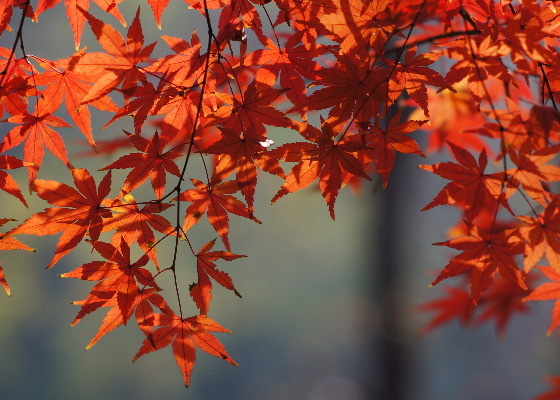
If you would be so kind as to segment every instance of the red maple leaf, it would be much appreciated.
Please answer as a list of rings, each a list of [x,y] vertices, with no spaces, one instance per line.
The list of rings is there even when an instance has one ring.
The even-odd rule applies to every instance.
[[[322,125],[320,130],[306,123],[293,121],[293,129],[297,130],[306,139],[311,142],[303,142],[289,143],[272,150],[268,154],[288,162],[300,161],[292,169],[281,188],[273,198],[272,203],[287,194],[303,189],[320,177],[320,188],[329,208],[331,218],[335,219],[334,210],[335,200],[344,181],[348,174],[371,180],[364,171],[362,165],[354,154],[363,147],[351,134],[335,143],[334,138],[340,133],[328,123],[321,118]]]
[[[502,278],[496,280],[484,294],[481,298],[479,304],[483,309],[481,315],[477,318],[476,323],[481,324],[493,319],[495,320],[497,333],[498,337],[504,337],[506,327],[514,313],[525,313],[529,311],[529,307],[524,302],[523,298],[526,296],[527,292],[532,290],[532,285],[537,277],[531,273],[526,276],[524,281],[528,288],[527,291],[517,284]]]
[[[373,44],[381,31],[391,32],[394,28],[392,24],[382,17],[382,14],[389,4],[389,0],[372,0],[365,3],[359,0],[346,0],[343,2],[339,2],[336,12],[332,12],[321,16],[319,20],[314,20],[311,26],[324,32],[332,38],[340,43],[340,50],[346,54],[355,54],[361,51],[365,46]]]
[[[162,38],[170,48],[176,54],[168,55],[155,61],[148,67],[144,70],[151,72],[165,74],[166,82],[175,84],[177,86],[186,88],[194,85],[202,77],[207,55],[200,53],[201,43],[196,31],[193,31],[190,45],[185,39],[171,37],[163,35]]]
[[[231,106],[221,106],[214,114],[218,123],[222,123],[224,128],[230,129],[236,132],[247,132],[248,128],[252,127],[257,135],[266,135],[266,129],[263,124],[280,127],[290,127],[290,121],[285,117],[283,113],[271,106],[271,103],[277,99],[280,95],[288,90],[288,88],[280,89],[274,89],[265,84],[259,84],[257,80],[253,80],[239,99],[235,96],[223,93],[216,93],[215,96]]]
[[[437,243],[433,245],[445,246],[464,251],[453,258],[445,268],[433,282],[432,286],[444,279],[465,273],[470,271],[470,277],[472,301],[470,311],[476,306],[480,297],[488,288],[492,282],[496,269],[501,276],[525,290],[527,287],[513,258],[514,254],[520,254],[523,250],[523,242],[510,240],[516,230],[512,229],[498,231],[497,228],[492,234],[481,233],[477,227],[470,225],[469,235],[444,242]]]
[[[257,182],[257,166],[261,169],[272,174],[285,178],[285,175],[277,159],[269,155],[262,143],[266,143],[266,136],[257,134],[253,126],[249,126],[243,135],[233,130],[225,128],[221,128],[222,138],[201,152],[208,154],[215,154],[219,156],[219,160],[215,168],[212,180],[217,181],[225,179],[234,171],[236,172],[236,180],[239,187],[247,202],[251,216],[253,212],[254,195]]]
[[[375,115],[379,114],[380,102],[384,100],[387,93],[387,80],[390,71],[385,67],[377,65],[375,60],[368,56],[357,58],[345,54],[339,57],[337,65],[331,68],[324,68],[317,71],[319,79],[312,84],[325,86],[312,94],[305,100],[286,111],[287,114],[296,111],[319,110],[330,108],[328,122],[336,129],[340,129],[352,116],[356,122],[368,122]]]
[[[406,53],[404,65],[400,63],[396,66],[395,70],[389,83],[389,89],[391,98],[399,96],[405,88],[410,97],[421,107],[424,112],[425,117],[429,118],[428,101],[428,92],[426,86],[428,84],[439,88],[447,86],[443,77],[435,71],[427,67],[437,61],[441,55],[437,53],[424,53],[416,56],[417,49],[415,44]]]
[[[32,76],[27,79],[37,85],[48,85],[46,89],[42,92],[42,97],[48,99],[49,101],[44,112],[53,114],[61,105],[64,98],[67,111],[76,125],[96,152],[97,150],[92,134],[90,110],[87,105],[81,105],[83,99],[92,87],[88,82],[94,82],[100,77],[94,75],[72,72],[70,69],[73,61],[83,56],[85,52],[84,48],[69,58],[55,62],[51,62],[46,60],[41,60],[41,66],[46,69],[40,76]],[[104,111],[115,112],[118,108],[109,97],[104,97],[88,103],[92,106]]]
[[[223,346],[214,335],[208,332],[221,332],[232,333],[206,316],[199,315],[188,318],[182,318],[168,309],[154,315],[154,327],[159,327],[147,336],[140,349],[133,359],[133,363],[141,356],[150,352],[161,349],[172,343],[173,353],[184,378],[185,386],[189,386],[191,372],[195,362],[195,357],[196,347],[200,348],[206,352],[229,362],[235,366],[239,365],[231,359]]]
[[[415,140],[407,135],[420,128],[428,120],[422,121],[406,121],[399,124],[402,110],[399,110],[390,121],[385,129],[382,129],[378,121],[365,132],[365,141],[369,150],[363,152],[362,157],[366,160],[371,160],[375,159],[375,165],[383,180],[383,187],[387,186],[389,175],[393,167],[396,156],[395,150],[406,154],[416,154],[425,157]]]
[[[159,265],[155,246],[156,240],[152,228],[166,235],[174,235],[175,230],[166,218],[157,214],[172,206],[164,203],[148,203],[140,210],[131,194],[124,197],[127,202],[122,202],[119,204],[113,204],[110,208],[114,215],[110,218],[104,218],[102,232],[116,230],[111,239],[112,245],[116,247],[120,244],[121,238],[125,240],[130,247],[135,240],[154,263],[159,271]]]
[[[111,307],[104,318],[98,332],[86,347],[87,351],[94,345],[106,334],[121,325],[126,324],[126,322],[132,315],[134,311],[139,327],[147,334],[153,331],[154,315],[152,304],[163,310],[169,308],[162,296],[157,293],[158,289],[148,287],[143,289],[139,289],[127,316],[126,319],[124,318],[115,296],[103,304],[102,307]],[[73,304],[81,305],[85,303],[85,300],[73,302]]]
[[[519,232],[522,238],[526,241],[524,255],[524,271],[529,272],[539,261],[545,254],[550,266],[560,273],[560,213],[558,210],[557,199],[547,206],[544,212],[540,214],[536,219],[528,216],[519,216],[517,217],[527,225],[519,228]]]
[[[1,189],[14,196],[20,200],[26,207],[28,207],[27,203],[23,197],[21,193],[18,185],[16,181],[6,172],[0,170],[0,189]],[[8,170],[20,168],[24,166],[29,166],[34,164],[23,162],[15,157],[7,155],[2,155],[0,158],[0,169],[4,170]]]
[[[4,152],[17,146],[25,141],[24,150],[24,161],[26,162],[29,176],[29,187],[31,191],[39,169],[43,162],[44,150],[44,144],[46,148],[69,167],[67,168],[72,168],[67,156],[65,145],[59,133],[50,127],[72,127],[60,118],[51,114],[49,100],[40,98],[36,105],[36,108],[33,114],[25,113],[10,117],[7,121],[12,123],[19,124],[8,133],[0,144],[0,152]]]
[[[190,189],[183,192],[179,197],[180,201],[193,202],[187,209],[183,229],[183,234],[200,220],[201,216],[207,211],[209,221],[213,227],[220,236],[227,250],[231,251],[228,237],[229,225],[228,212],[240,216],[251,219],[260,224],[260,221],[251,215],[249,211],[241,201],[230,195],[238,191],[239,187],[236,181],[229,181],[219,182],[213,181],[206,185],[202,182],[193,178],[191,180],[196,189]]]
[[[72,173],[75,184],[79,191],[65,184],[48,180],[35,180],[34,189],[40,198],[58,207],[48,208],[43,212],[35,214],[21,225],[7,233],[8,236],[18,234],[51,235],[64,231],[58,242],[54,257],[47,268],[51,267],[66,254],[76,247],[88,231],[90,238],[94,241],[98,240],[102,229],[102,217],[111,217],[110,211],[103,206],[103,201],[110,191],[111,181],[111,172],[106,173],[97,190],[94,180],[86,169],[73,169]]]
[[[94,261],[83,265],[70,272],[59,275],[61,277],[93,281],[100,281],[93,288],[85,300],[79,303],[83,306],[70,326],[74,326],[86,315],[101,307],[111,299],[115,298],[125,324],[132,311],[139,289],[138,284],[160,290],[150,272],[143,267],[148,263],[149,258],[146,254],[134,263],[131,262],[129,247],[123,237],[118,248],[111,244],[98,241],[92,244],[95,250],[99,252],[107,261]]]
[[[453,181],[446,185],[430,203],[421,210],[424,211],[439,205],[449,204],[452,205],[456,203],[464,201],[465,215],[470,222],[479,215],[483,207],[486,197],[489,196],[498,201],[512,213],[509,206],[506,201],[502,187],[502,181],[494,175],[485,174],[484,172],[488,161],[485,149],[482,150],[477,163],[474,157],[466,150],[449,142],[447,142],[455,158],[460,164],[450,162],[440,163],[433,165],[420,165],[419,167],[427,171],[432,172],[444,178]]]
[[[328,50],[327,46],[316,44],[302,44],[301,41],[306,31],[302,31],[296,33],[289,38],[284,48],[281,50],[275,45],[273,41],[267,38],[263,44],[268,48],[254,51],[245,57],[244,64],[248,66],[263,65],[257,72],[255,79],[260,82],[272,87],[276,82],[280,74],[280,83],[281,87],[290,89],[285,93],[289,100],[295,105],[305,99],[307,90],[303,78],[314,80],[318,78],[316,72],[321,69],[320,65],[312,59],[323,54]]]
[[[198,281],[190,286],[189,290],[192,297],[200,311],[200,315],[207,315],[209,306],[212,296],[211,292],[212,288],[211,277],[218,283],[227,289],[234,291],[237,296],[241,298],[241,296],[234,286],[231,277],[226,273],[217,269],[214,261],[221,258],[227,261],[231,261],[245,256],[222,251],[210,251],[214,246],[216,238],[204,245],[197,255],[197,265]]]
[[[120,33],[113,28],[85,12],[89,24],[99,43],[106,52],[87,53],[77,59],[72,65],[72,71],[79,73],[100,75],[100,77],[82,100],[82,104],[86,104],[102,98],[118,87],[122,82],[122,89],[127,100],[127,90],[133,90],[138,84],[138,80],[143,82],[147,80],[143,71],[138,68],[139,64],[147,60],[155,46],[155,42],[143,48],[144,38],[139,17],[140,8],[138,8],[136,15],[128,31],[126,42]]]
[[[509,180],[511,187],[508,187],[508,197],[514,193],[520,184],[527,195],[545,207],[548,203],[550,196],[544,191],[542,182],[560,181],[560,167],[553,165],[543,165],[555,157],[560,149],[560,145],[548,147],[534,151],[533,143],[528,139],[521,147],[518,154],[512,150],[509,151],[510,158],[517,168],[508,170]]]
[[[181,156],[181,154],[171,150],[164,153],[165,142],[161,141],[157,132],[154,135],[151,140],[146,139],[137,134],[133,134],[123,131],[127,134],[134,146],[139,152],[122,156],[118,160],[99,170],[102,171],[112,169],[134,168],[127,177],[119,195],[119,198],[137,188],[150,176],[153,189],[158,200],[163,197],[166,183],[166,171],[178,177],[181,175],[180,171],[173,159]]]

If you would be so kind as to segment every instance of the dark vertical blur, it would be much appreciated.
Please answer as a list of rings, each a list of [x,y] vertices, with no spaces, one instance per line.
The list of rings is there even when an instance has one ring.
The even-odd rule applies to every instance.
[[[373,376],[366,380],[367,391],[370,399],[394,400],[405,400],[407,376],[407,365],[405,335],[403,324],[406,310],[398,295],[401,269],[397,260],[397,253],[403,239],[399,237],[400,224],[398,219],[407,203],[403,196],[411,195],[406,193],[407,181],[406,169],[413,167],[410,155],[398,154],[386,188],[382,187],[381,177],[377,174],[374,179],[373,197],[377,212],[377,224],[371,223],[370,236],[377,241],[370,249],[371,268],[365,274],[366,292],[379,309],[379,324],[376,337],[372,338],[370,351],[374,367]],[[407,119],[407,112],[401,118],[401,122]],[[392,117],[394,112],[390,109],[388,114]]]

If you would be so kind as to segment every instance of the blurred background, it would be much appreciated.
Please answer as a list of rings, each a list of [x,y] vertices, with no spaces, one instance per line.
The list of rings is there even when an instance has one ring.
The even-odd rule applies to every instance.
[[[145,337],[133,323],[110,332],[87,352],[83,350],[96,333],[104,316],[103,309],[92,313],[73,328],[67,328],[80,308],[70,303],[86,297],[93,283],[57,277],[99,257],[87,245],[78,247],[49,270],[43,269],[51,260],[59,235],[50,238],[21,235],[17,238],[39,252],[4,251],[0,257],[13,296],[0,292],[0,399],[211,399],[382,400],[528,399],[547,388],[540,376],[560,373],[558,334],[546,337],[553,302],[530,304],[531,314],[514,317],[502,339],[498,339],[493,325],[466,330],[454,322],[425,336],[418,335],[419,328],[428,321],[431,315],[413,313],[413,307],[440,296],[440,287],[429,288],[434,273],[444,268],[453,250],[430,245],[447,239],[445,230],[457,221],[459,214],[444,207],[420,212],[446,183],[441,178],[417,168],[418,164],[434,163],[449,158],[449,154],[436,155],[424,160],[416,156],[399,154],[386,190],[376,179],[364,184],[358,196],[349,188],[342,189],[336,203],[336,221],[332,220],[317,186],[286,196],[271,206],[269,202],[283,182],[275,176],[260,174],[254,210],[262,225],[234,216],[230,218],[230,240],[233,253],[249,256],[232,262],[218,261],[218,267],[230,274],[243,299],[220,287],[215,287],[209,316],[236,334],[216,334],[239,368],[198,350],[189,390],[185,388],[170,347],[141,357],[134,365],[131,361]],[[39,16],[39,24],[25,23],[24,43],[27,53],[53,60],[69,56],[74,46],[70,26],[61,4]],[[163,31],[158,31],[148,4],[141,1],[141,21],[147,45],[163,34],[189,39],[196,28],[202,38],[205,28],[202,16],[180,1],[169,5],[162,18]],[[29,211],[14,197],[3,195],[1,216],[23,220],[48,206],[43,200],[27,192],[27,173],[23,169],[12,171],[30,207]],[[178,273],[187,315],[197,314],[189,300],[188,285],[195,280],[194,259],[183,248]],[[86,167],[99,183],[104,173],[94,172],[122,155],[91,159],[75,155],[84,148],[67,140],[70,161],[77,167]],[[122,129],[132,130],[132,119],[124,118],[104,131],[98,131],[111,117],[92,109],[95,140],[124,136]],[[38,177],[73,184],[70,172],[48,153]],[[204,216],[189,234],[196,250],[217,236]],[[129,25],[133,19],[139,2],[128,1],[118,6]],[[268,136],[278,144],[295,139],[287,130],[271,128]],[[126,33],[117,20],[92,5],[90,12]],[[100,48],[87,25],[81,43],[93,52]],[[169,265],[172,247],[157,247],[161,265]],[[164,294],[174,309],[171,281],[163,279]],[[77,130],[59,129],[64,139],[81,139]],[[16,34],[4,33],[0,46],[11,47]],[[169,50],[161,39],[152,56],[158,58]],[[193,164],[186,177],[199,179],[203,170]],[[114,173],[113,182],[122,182],[129,170]],[[425,138],[420,130],[412,135],[425,149]],[[3,137],[13,126],[1,121],[0,133]],[[20,17],[16,11],[12,25],[15,31]],[[139,190],[137,200],[150,192]],[[22,158],[20,149],[9,153]],[[4,232],[17,225],[4,225]],[[218,240],[215,249],[224,249]]]

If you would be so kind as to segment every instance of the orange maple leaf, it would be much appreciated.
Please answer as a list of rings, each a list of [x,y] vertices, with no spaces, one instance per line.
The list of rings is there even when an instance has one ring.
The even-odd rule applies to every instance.
[[[470,222],[479,215],[483,207],[486,197],[489,196],[498,201],[513,214],[505,198],[502,188],[502,181],[494,175],[484,174],[488,159],[484,148],[481,152],[477,163],[474,157],[466,150],[449,142],[447,142],[455,158],[460,164],[450,162],[440,163],[432,165],[420,165],[419,168],[434,173],[452,181],[446,185],[430,203],[421,210],[424,211],[439,205],[452,204],[465,201],[465,215]]]
[[[131,261],[129,247],[123,237],[118,248],[111,244],[98,241],[92,244],[95,250],[99,252],[107,261],[94,261],[83,265],[70,272],[58,276],[66,278],[76,278],[91,281],[101,281],[92,288],[90,293],[84,301],[78,302],[83,306],[70,326],[74,326],[86,315],[101,307],[111,299],[115,298],[125,324],[135,304],[135,299],[138,295],[139,289],[138,284],[159,290],[149,270],[142,268],[149,262],[149,258],[145,253],[140,259],[133,263]]]
[[[190,375],[195,362],[195,357],[196,347],[200,348],[206,352],[229,362],[236,367],[238,365],[228,354],[223,346],[214,335],[208,332],[220,332],[233,333],[206,316],[199,315],[188,318],[181,318],[169,309],[154,315],[154,327],[158,327],[144,341],[139,351],[133,359],[133,363],[141,356],[150,352],[158,350],[172,344],[173,352],[178,365],[183,374],[185,386],[188,387],[190,382]]]
[[[139,289],[127,316],[124,318],[121,309],[115,296],[103,304],[102,307],[111,307],[104,318],[100,327],[97,333],[87,346],[85,350],[89,350],[94,345],[106,334],[121,325],[125,324],[135,310],[136,319],[140,328],[147,334],[153,331],[154,315],[152,304],[163,310],[169,308],[161,295],[157,294],[158,289],[148,287],[143,289]],[[81,305],[85,303],[85,300],[72,303],[74,304]]]
[[[511,229],[498,231],[488,234],[479,231],[478,227],[470,225],[469,235],[434,244],[440,246],[445,246],[464,251],[453,258],[445,268],[433,282],[432,287],[444,279],[464,273],[470,272],[471,293],[472,297],[470,312],[476,306],[480,297],[488,288],[492,282],[494,274],[497,270],[501,276],[514,283],[526,291],[527,287],[513,258],[514,254],[520,254],[523,250],[523,243],[511,240],[515,230]]]
[[[30,192],[33,187],[33,183],[42,164],[44,153],[44,146],[59,159],[66,164],[67,168],[72,168],[67,156],[65,145],[59,133],[50,127],[72,127],[59,117],[51,115],[51,110],[49,105],[50,101],[46,99],[40,98],[36,105],[35,111],[31,115],[28,112],[10,117],[7,121],[12,123],[19,124],[8,133],[0,144],[0,152],[4,152],[17,146],[25,141],[24,150],[24,158],[28,171]]]
[[[517,217],[527,225],[519,228],[520,237],[525,240],[524,261],[524,271],[529,272],[539,261],[545,254],[550,266],[560,273],[560,213],[558,210],[558,201],[555,199],[536,219],[528,216],[519,216]]]
[[[125,198],[129,203],[123,202],[111,205],[111,211],[115,214],[110,218],[104,218],[102,233],[116,229],[111,239],[111,243],[115,247],[119,245],[122,237],[130,247],[135,240],[140,246],[155,264],[159,271],[159,265],[155,246],[156,240],[152,228],[165,235],[174,235],[175,230],[166,218],[157,214],[172,206],[170,204],[162,203],[148,203],[140,210],[131,195],[127,195]]]
[[[257,166],[261,169],[269,173],[285,178],[285,175],[277,159],[271,157],[266,149],[263,145],[267,140],[265,135],[256,133],[254,128],[251,124],[245,131],[243,135],[233,130],[225,128],[221,128],[222,138],[200,152],[208,154],[215,154],[219,156],[219,160],[215,168],[212,180],[217,181],[225,179],[234,171],[236,172],[236,180],[239,187],[247,202],[250,214],[252,215],[254,211],[254,195],[257,182]]]
[[[322,125],[320,130],[306,123],[293,121],[293,129],[297,130],[303,137],[311,142],[299,142],[286,144],[266,153],[272,156],[283,159],[288,162],[299,161],[292,169],[281,188],[273,198],[272,204],[285,195],[305,188],[319,177],[322,194],[328,205],[331,217],[334,221],[334,204],[340,189],[348,174],[371,180],[364,170],[362,165],[354,154],[362,148],[362,144],[351,134],[335,143],[334,139],[340,132],[336,130],[326,121],[321,118]]]
[[[166,143],[161,141],[157,132],[154,135],[151,140],[146,139],[137,134],[132,134],[128,132],[124,131],[130,139],[133,145],[139,152],[122,156],[118,160],[99,170],[133,168],[125,180],[124,184],[118,197],[119,198],[137,188],[150,176],[153,189],[158,200],[163,197],[166,183],[166,171],[178,177],[182,174],[173,160],[182,154],[171,150],[163,153]]]
[[[206,185],[202,182],[192,178],[191,180],[196,189],[189,189],[180,194],[179,199],[182,201],[193,202],[187,209],[183,229],[183,234],[200,220],[201,216],[207,211],[209,221],[213,227],[220,236],[227,250],[231,251],[228,237],[229,227],[229,221],[227,212],[240,216],[251,219],[260,224],[260,221],[251,215],[249,211],[241,201],[230,195],[238,191],[239,187],[236,181],[225,181],[223,182],[213,181]]]
[[[234,286],[231,277],[226,273],[217,269],[214,261],[221,258],[227,261],[231,261],[245,256],[222,251],[210,251],[214,246],[216,238],[204,245],[197,255],[197,265],[198,281],[190,285],[189,291],[191,296],[199,309],[202,316],[208,313],[209,306],[212,296],[211,292],[212,288],[211,277],[218,283],[227,289],[234,291],[237,296],[241,298],[241,296]]]
[[[77,59],[72,66],[72,71],[79,73],[100,75],[100,77],[82,100],[81,104],[86,104],[102,98],[118,87],[122,82],[122,91],[128,101],[127,90],[133,90],[138,84],[138,80],[143,81],[147,80],[143,71],[138,68],[138,64],[146,61],[151,54],[155,46],[155,42],[143,48],[144,38],[139,17],[140,8],[138,8],[136,15],[128,31],[126,42],[120,33],[108,24],[106,24],[84,11],[92,30],[101,46],[108,53],[87,53]]]
[[[542,182],[547,182],[560,181],[560,167],[553,165],[543,165],[555,157],[560,149],[560,145],[547,147],[535,151],[531,140],[527,140],[521,147],[518,153],[509,148],[509,154],[511,161],[515,164],[517,168],[506,171],[509,176],[508,182],[511,186],[508,185],[507,197],[511,196],[517,189],[520,184],[527,195],[545,207],[550,199],[550,195],[543,188]]]
[[[64,231],[58,242],[54,257],[47,268],[51,267],[59,260],[78,245],[89,230],[89,237],[94,241],[98,240],[103,226],[102,217],[111,217],[110,211],[104,207],[103,201],[110,191],[111,181],[111,172],[106,173],[97,190],[94,180],[86,169],[73,169],[72,173],[75,184],[79,191],[65,184],[48,180],[35,180],[34,189],[40,198],[58,207],[48,208],[43,212],[35,214],[21,225],[6,234],[10,236],[21,233],[41,236],[54,234]]]
[[[416,154],[425,157],[415,140],[407,135],[420,128],[428,120],[420,121],[406,121],[399,124],[402,110],[399,110],[390,121],[385,129],[382,129],[378,121],[364,132],[365,140],[368,150],[364,152],[363,157],[368,160],[375,160],[375,165],[383,180],[383,187],[387,186],[389,175],[393,167],[396,156],[395,150],[406,154]]]

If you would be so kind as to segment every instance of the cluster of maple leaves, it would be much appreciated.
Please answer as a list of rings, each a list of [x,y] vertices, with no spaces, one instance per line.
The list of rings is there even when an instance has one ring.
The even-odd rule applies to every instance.
[[[333,219],[336,199],[342,186],[376,178],[386,187],[398,152],[426,157],[410,134],[421,128],[428,133],[427,154],[447,149],[455,161],[419,166],[450,181],[423,210],[442,205],[456,206],[462,219],[449,231],[453,239],[437,244],[459,250],[432,284],[460,274],[466,278],[457,286],[444,287],[445,296],[421,306],[421,310],[438,312],[423,332],[456,318],[466,324],[495,320],[501,334],[513,313],[527,311],[526,301],[557,299],[549,333],[560,325],[560,200],[550,184],[560,180],[560,168],[550,163],[560,150],[560,114],[555,103],[560,99],[560,16],[551,1],[524,0],[514,6],[507,0],[187,0],[190,12],[207,21],[207,35],[201,39],[195,31],[190,39],[161,36],[170,53],[161,59],[150,58],[156,42],[145,45],[138,10],[125,35],[88,13],[89,0],[65,2],[77,52],[62,60],[49,60],[47,55],[26,55],[24,23],[29,19],[38,20],[61,1],[40,0],[34,8],[27,0],[0,0],[0,33],[14,40],[12,48],[0,48],[0,119],[12,124],[0,144],[0,188],[28,206],[17,184],[5,170],[27,167],[29,189],[51,205],[0,237],[0,249],[33,250],[13,237],[19,234],[48,235],[62,233],[49,268],[85,240],[102,258],[60,276],[97,282],[85,300],[74,302],[82,307],[72,325],[101,306],[109,309],[90,347],[111,330],[127,322],[133,315],[146,338],[135,358],[170,345],[188,387],[196,347],[236,365],[212,332],[230,332],[208,317],[214,281],[239,296],[230,276],[216,267],[217,260],[231,261],[243,256],[232,253],[229,238],[229,213],[258,222],[253,205],[259,169],[285,180],[271,202],[317,182]],[[88,171],[70,164],[63,139],[56,129],[73,125],[56,115],[63,102],[72,121],[98,154],[131,147],[133,151],[101,169],[107,171],[98,186]],[[196,259],[198,280],[188,287],[199,314],[185,318],[179,297],[179,310],[172,310],[160,293],[159,275],[173,273],[177,289],[176,268],[189,268],[176,263],[177,246],[185,241]],[[125,116],[133,116],[133,129],[97,147],[92,131],[89,106],[112,114],[105,127]],[[38,178],[45,147],[69,168],[75,186]],[[215,238],[196,252],[189,243],[189,230],[206,214],[226,250],[214,250]],[[300,141],[277,146],[267,135],[269,126],[290,129],[302,136]],[[159,266],[157,247],[163,239],[175,240],[175,257],[171,266]],[[85,26],[93,32],[104,51],[88,52],[79,44]],[[187,187],[188,165],[201,157],[207,174]],[[150,178],[154,198],[137,202],[132,193]],[[159,28],[168,0],[147,0]],[[126,26],[118,7],[120,0],[95,3]],[[122,185],[112,183],[112,169],[131,169]],[[560,379],[553,378],[553,389],[536,399],[543,400],[560,395]],[[176,206],[177,221],[170,221],[161,213]],[[144,251],[139,259],[131,258],[131,247],[136,244]],[[23,146],[23,160],[4,153]],[[539,270],[549,281],[533,289]],[[319,112],[320,126],[312,125],[307,118]],[[12,23],[12,13],[20,8],[21,21]],[[417,108],[407,120],[402,111],[407,107]],[[10,294],[1,266],[0,282]],[[211,20],[212,10],[219,10],[219,21]],[[537,266],[544,256],[549,266]]]

